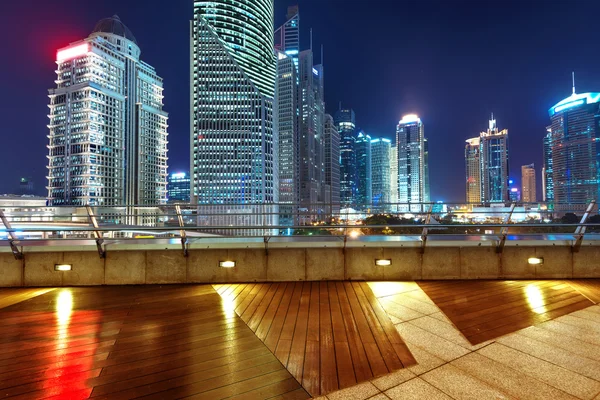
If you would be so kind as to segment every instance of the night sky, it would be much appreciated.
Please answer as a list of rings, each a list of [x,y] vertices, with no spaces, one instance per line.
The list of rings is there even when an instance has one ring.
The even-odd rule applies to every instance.
[[[494,1],[312,0],[276,0],[276,27],[285,21],[287,5],[300,4],[303,48],[309,45],[309,28],[313,28],[314,48],[324,45],[327,111],[333,114],[340,103],[355,110],[358,125],[373,137],[394,137],[396,124],[403,114],[418,113],[423,120],[430,145],[431,200],[464,201],[464,140],[486,129],[490,112],[494,113],[500,129],[509,128],[511,176],[520,181],[520,165],[535,162],[539,182],[542,157],[542,138],[549,123],[547,108],[571,94],[571,71],[575,71],[577,92],[600,91],[600,45],[598,39],[599,1],[526,1]],[[98,20],[116,13],[132,31],[142,50],[142,59],[156,68],[165,85],[165,109],[169,114],[169,157],[170,173],[189,167],[189,21],[192,15],[192,0],[111,0],[96,1],[70,0],[3,1],[1,32],[3,60],[1,64],[0,193],[16,192],[20,176],[33,177],[38,194],[46,196],[47,89],[54,87],[56,50],[89,35]]]

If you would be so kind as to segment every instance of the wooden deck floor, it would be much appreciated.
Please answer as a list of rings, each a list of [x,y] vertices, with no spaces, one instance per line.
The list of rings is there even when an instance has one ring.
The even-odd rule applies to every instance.
[[[477,344],[573,312],[594,305],[589,299],[592,295],[600,296],[600,290],[594,291],[594,288],[600,289],[600,285],[596,286],[590,284],[594,282],[574,283],[563,281],[425,281],[417,283],[422,289],[472,344]],[[588,290],[588,298],[584,297],[577,289],[578,287]]]
[[[326,394],[414,364],[414,359],[385,312],[365,282],[299,282],[293,283],[238,284],[215,285],[215,289],[287,368],[309,393],[314,396]]]
[[[141,397],[145,399],[166,399],[188,397],[202,399],[234,398],[239,399],[307,399],[308,394],[269,350],[209,285],[193,286],[170,286],[66,288],[26,293],[18,290],[4,290],[0,291],[0,320],[0,398],[23,399],[81,399],[92,398],[117,400]],[[15,304],[16,297],[21,296],[21,301]]]

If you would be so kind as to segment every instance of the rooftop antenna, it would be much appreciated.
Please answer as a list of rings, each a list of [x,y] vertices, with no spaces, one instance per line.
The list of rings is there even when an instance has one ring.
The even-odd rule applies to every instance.
[[[572,94],[575,95],[575,83],[574,70],[572,73]]]

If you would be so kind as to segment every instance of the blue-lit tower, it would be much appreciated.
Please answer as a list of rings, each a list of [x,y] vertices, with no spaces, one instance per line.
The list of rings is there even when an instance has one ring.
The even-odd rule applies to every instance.
[[[391,211],[390,205],[391,199],[391,159],[392,153],[391,142],[389,139],[382,138],[371,140],[372,190],[372,203],[374,212],[382,212]]]
[[[483,203],[504,203],[509,201],[509,188],[508,184],[509,176],[509,161],[508,132],[507,128],[501,131],[497,128],[496,120],[492,117],[489,121],[488,130],[480,133],[480,148],[482,199]]]
[[[356,157],[357,189],[355,202],[359,210],[368,210],[371,208],[372,198],[372,162],[371,141],[371,137],[360,129],[356,137],[355,149]]]
[[[546,134],[543,139],[543,158],[542,179],[543,201],[548,202],[554,201],[554,192],[553,173],[552,150],[552,131],[550,126],[546,128]]]
[[[335,114],[334,121],[340,135],[340,203],[342,208],[348,208],[353,206],[355,202],[355,198],[357,191],[357,184],[356,155],[355,151],[356,137],[355,131],[356,127],[355,122],[355,112],[351,109],[341,109]]]

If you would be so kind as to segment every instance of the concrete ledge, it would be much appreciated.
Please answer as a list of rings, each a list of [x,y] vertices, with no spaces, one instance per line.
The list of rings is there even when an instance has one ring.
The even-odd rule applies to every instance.
[[[402,246],[353,246],[345,248],[334,245],[327,247],[286,247],[283,242],[269,249],[248,247],[189,249],[189,257],[184,257],[181,248],[148,250],[108,250],[104,260],[94,251],[25,252],[24,260],[15,260],[12,254],[0,252],[0,287],[43,286],[51,287],[62,286],[151,284],[258,282],[344,280],[520,279],[545,279],[600,278],[600,246],[583,245],[578,253],[573,253],[570,246],[507,246],[500,255],[493,246],[443,247],[427,247],[423,254],[420,247]],[[72,264],[72,271],[54,271],[54,264]],[[527,259],[533,256],[544,258],[543,265],[530,265]],[[236,268],[221,268],[218,261],[236,261]],[[383,267],[375,265],[375,259],[390,259],[391,265]]]

